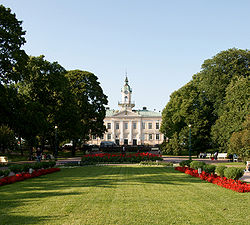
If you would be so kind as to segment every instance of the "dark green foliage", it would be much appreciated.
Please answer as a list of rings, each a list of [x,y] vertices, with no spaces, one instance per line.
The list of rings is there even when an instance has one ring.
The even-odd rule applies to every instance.
[[[203,166],[203,171],[207,172],[205,173],[211,173],[209,174],[214,173],[215,173],[216,167],[215,165],[207,164]]]
[[[186,161],[182,161],[179,163],[181,167],[188,166],[186,167],[190,167],[190,163],[194,161],[192,160],[184,160]]]
[[[23,166],[23,171],[21,172],[29,172],[29,169],[32,168],[33,164],[30,164],[29,163],[21,165]]]
[[[26,60],[27,60],[27,56],[23,50],[20,49],[25,42],[25,38],[23,36],[25,35],[25,31],[23,31],[21,26],[22,22],[17,20],[15,14],[12,14],[10,9],[6,8],[2,5],[0,5],[0,32],[1,36],[0,41],[0,85],[4,83],[8,84],[12,82],[16,82],[21,79],[21,72]]]
[[[215,171],[218,176],[223,177],[224,177],[224,170],[228,167],[221,165],[220,165],[216,167]]]
[[[35,170],[38,170],[43,168],[43,164],[41,162],[37,162],[37,163],[32,164],[32,168]]]
[[[49,167],[51,167],[51,168],[55,166],[56,164],[56,162],[54,161],[49,161]]]
[[[218,143],[221,150],[223,151],[228,150],[228,148],[233,141],[231,143],[230,138],[234,132],[239,132],[244,128],[244,124],[250,111],[250,106],[249,102],[250,96],[250,88],[249,90],[250,84],[248,77],[240,77],[231,81],[226,90],[226,94],[225,98],[223,102],[223,106],[221,106],[220,111],[219,117],[212,129],[212,137],[214,142]],[[246,129],[243,133],[247,134],[248,130],[248,147],[249,145],[249,130]],[[239,150],[241,144],[238,147],[237,153]],[[244,144],[247,146],[247,143]],[[244,134],[239,134],[242,135]]]
[[[10,171],[11,170],[8,169],[4,170],[0,170],[0,177],[3,177],[1,176],[6,177],[9,175]]]
[[[0,127],[0,150],[4,151],[2,152],[4,153],[6,149],[10,148],[14,146],[16,142],[15,136],[13,130],[11,130],[8,126],[4,125],[3,125],[1,126]]]
[[[245,162],[248,159],[250,159],[250,117],[249,114],[246,118],[246,119],[242,126],[243,127],[241,131],[235,132],[232,135],[229,141],[229,153],[234,154],[234,153],[241,157],[241,160],[242,158]]]
[[[99,82],[97,76],[92,73],[85,71],[77,70],[67,71],[66,76],[69,81],[72,95],[73,94],[76,107],[75,111],[80,121],[77,125],[79,126],[77,134],[74,123],[74,127],[75,137],[73,138],[83,137],[87,139],[90,135],[94,135],[101,136],[105,132],[106,128],[104,125],[103,121],[105,117],[106,113],[105,106],[108,102],[107,101],[107,96],[104,94]]]
[[[224,176],[229,179],[233,179],[237,180],[243,176],[244,172],[245,171],[241,168],[233,167],[229,167],[225,169],[224,172]]]
[[[19,164],[14,164],[9,166],[9,170],[16,174],[19,173],[23,172],[23,165]]]
[[[190,164],[190,168],[196,169],[197,170],[199,168],[203,169],[203,168],[206,164],[204,162],[196,161],[192,161]]]

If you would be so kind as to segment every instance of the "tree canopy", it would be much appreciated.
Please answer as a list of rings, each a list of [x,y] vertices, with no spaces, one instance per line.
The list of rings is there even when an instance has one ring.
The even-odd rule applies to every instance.
[[[201,71],[193,76],[193,79],[170,96],[170,100],[163,111],[162,118],[161,132],[170,139],[178,134],[179,143],[185,143],[182,138],[187,137],[188,128],[188,124],[192,124],[192,148],[198,152],[218,147],[222,151],[228,151],[230,139],[233,133],[241,130],[246,117],[249,112],[249,64],[250,54],[249,50],[242,50],[233,48],[219,53],[212,58],[204,61]]]
[[[6,8],[2,5],[0,5],[0,86],[3,82],[7,84],[12,82],[16,82],[21,79],[22,71],[25,65],[27,58],[25,51],[21,49],[22,45],[26,42],[24,37],[25,33],[21,26],[22,22],[17,20],[15,14],[11,13],[10,9]]]

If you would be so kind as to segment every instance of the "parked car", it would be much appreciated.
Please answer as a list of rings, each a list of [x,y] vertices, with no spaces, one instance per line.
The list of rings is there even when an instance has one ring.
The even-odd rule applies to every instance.
[[[66,148],[74,146],[73,145],[73,143],[64,143],[66,144],[62,145],[62,148]]]
[[[100,147],[113,147],[118,145],[114,142],[110,141],[102,141],[100,145]]]

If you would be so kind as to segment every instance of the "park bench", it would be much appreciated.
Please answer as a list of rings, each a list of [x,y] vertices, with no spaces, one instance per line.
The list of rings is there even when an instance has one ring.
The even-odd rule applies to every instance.
[[[8,158],[5,156],[0,156],[0,164],[7,164],[8,162]]]
[[[218,157],[218,159],[221,158],[226,159],[227,157],[227,153],[218,153],[217,159]]]

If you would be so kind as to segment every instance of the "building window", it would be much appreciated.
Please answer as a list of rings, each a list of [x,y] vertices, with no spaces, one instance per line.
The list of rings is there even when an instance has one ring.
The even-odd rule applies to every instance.
[[[156,125],[156,129],[159,129],[159,123],[157,121]]]
[[[126,121],[124,124],[124,128],[127,129],[128,129],[128,123]]]
[[[133,139],[133,145],[136,146],[137,144],[137,139]]]
[[[142,129],[145,129],[145,124],[146,123],[142,122]]]
[[[119,123],[116,123],[116,129],[119,129]]]
[[[133,129],[136,129],[136,122],[134,122],[133,125]]]
[[[152,134],[149,134],[149,140],[152,140]]]
[[[96,140],[96,135],[93,135],[92,138],[94,140]]]
[[[152,123],[148,123],[148,129],[152,129]]]
[[[124,145],[128,145],[128,139],[124,139]]]
[[[110,140],[111,138],[111,134],[107,134],[107,139]]]
[[[100,139],[102,139],[103,141],[104,137],[103,134],[102,136],[101,134]]]
[[[120,144],[119,139],[116,139],[115,142],[119,147]]]
[[[156,140],[159,140],[160,138],[159,134],[156,134]]]
[[[111,129],[111,123],[107,123],[107,129]]]

